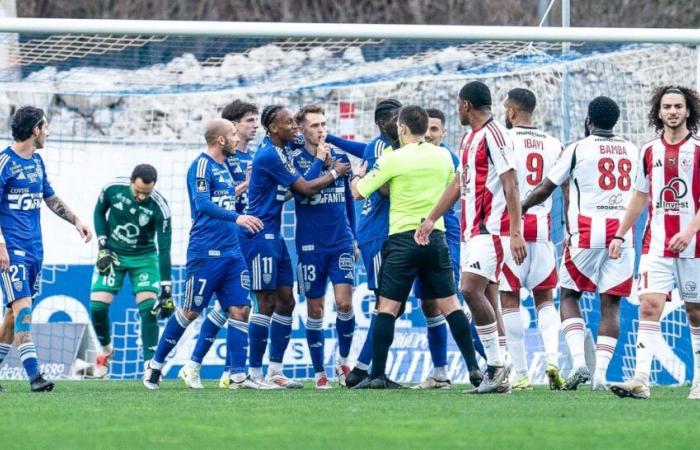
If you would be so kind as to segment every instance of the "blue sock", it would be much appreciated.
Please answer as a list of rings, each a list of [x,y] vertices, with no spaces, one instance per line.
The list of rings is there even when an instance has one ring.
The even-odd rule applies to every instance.
[[[480,356],[486,361],[486,356],[484,348],[477,331],[475,323],[472,321],[470,321],[470,325],[472,338],[474,342],[475,349]]]
[[[231,355],[231,374],[244,374],[246,371],[246,364],[248,345],[248,323],[233,319],[228,319],[228,326],[226,343],[227,351],[227,355]]]
[[[0,363],[1,365],[9,352],[11,348],[11,344],[0,343]]]
[[[325,372],[324,361],[324,344],[325,342],[323,328],[323,319],[314,319],[309,317],[306,321],[306,338],[311,358],[315,373]]]
[[[231,360],[231,356],[230,352],[227,351],[225,361],[225,366],[224,371],[229,372],[230,374],[231,368],[231,364],[232,364]],[[247,331],[246,332],[246,336],[248,336],[247,335]],[[248,337],[246,337],[246,342],[247,340],[247,338]]]
[[[18,353],[25,369],[28,377],[31,381],[39,375],[38,362],[36,348],[33,342],[28,342],[18,346]]]
[[[447,366],[447,328],[445,319],[443,315],[440,314],[433,317],[426,317],[428,344],[433,364],[436,368]]]
[[[196,344],[191,357],[191,361],[201,364],[204,358],[213,344],[219,331],[226,323],[226,316],[220,312],[213,310],[208,314],[202,325]]]
[[[345,358],[349,355],[355,327],[355,317],[352,308],[349,312],[343,313],[338,310],[336,321],[336,327],[338,342],[339,353],[340,357]]]
[[[377,311],[375,309],[371,314],[370,325],[367,334],[367,336],[357,360],[356,367],[367,371],[372,360],[372,336],[377,315]]]
[[[248,326],[249,344],[249,365],[253,368],[262,368],[262,362],[267,346],[270,327],[270,317],[262,314],[251,314]]]
[[[284,355],[291,337],[292,323],[292,316],[285,316],[277,313],[273,313],[270,328],[270,362],[282,363]]]
[[[153,359],[157,364],[162,365],[168,355],[176,345],[191,322],[179,309],[169,319],[166,325],[155,352]]]

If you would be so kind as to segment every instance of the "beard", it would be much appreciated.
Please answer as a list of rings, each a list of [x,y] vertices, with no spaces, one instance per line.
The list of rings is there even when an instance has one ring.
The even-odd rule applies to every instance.
[[[586,137],[590,136],[590,129],[588,123],[588,121],[585,121],[584,126],[584,136]]]
[[[235,151],[234,147],[228,140],[224,146],[223,145],[222,152],[225,157],[229,157],[233,155]]]

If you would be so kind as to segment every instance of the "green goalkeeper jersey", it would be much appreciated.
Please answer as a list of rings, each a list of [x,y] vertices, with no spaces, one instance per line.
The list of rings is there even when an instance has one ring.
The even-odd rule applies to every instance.
[[[94,212],[94,222],[97,239],[106,238],[107,247],[119,255],[132,256],[158,252],[161,281],[171,281],[171,214],[167,203],[163,196],[155,189],[144,202],[137,202],[132,192],[129,178],[119,178],[113,182],[105,186],[99,196]]]

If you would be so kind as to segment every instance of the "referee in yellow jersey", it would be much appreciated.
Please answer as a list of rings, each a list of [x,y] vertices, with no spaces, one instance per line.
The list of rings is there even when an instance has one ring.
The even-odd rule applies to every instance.
[[[382,265],[379,278],[378,312],[372,338],[373,361],[370,376],[353,388],[358,389],[395,389],[403,386],[388,379],[385,374],[387,355],[393,340],[396,316],[407,299],[414,281],[417,276],[423,285],[426,298],[435,299],[439,310],[446,318],[453,336],[463,355],[473,350],[468,320],[457,299],[448,246],[445,238],[443,218],[436,221],[427,246],[418,245],[414,239],[415,230],[420,226],[422,219],[428,215],[446,187],[454,178],[454,167],[450,154],[444,149],[424,141],[429,119],[426,111],[418,106],[404,106],[399,113],[397,125],[401,148],[397,151],[382,155],[369,173],[364,176],[361,170],[351,181],[352,194],[357,200],[365,198],[386,184],[389,188],[390,204],[389,220],[390,224],[389,236],[382,249]]]

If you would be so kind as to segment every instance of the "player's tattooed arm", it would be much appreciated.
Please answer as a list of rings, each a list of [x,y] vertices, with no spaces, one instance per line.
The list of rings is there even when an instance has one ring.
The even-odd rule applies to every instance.
[[[551,196],[555,189],[556,189],[557,185],[547,178],[545,178],[527,197],[522,203],[522,214],[532,207],[541,203]]]
[[[85,242],[89,242],[92,237],[92,231],[84,224],[80,220],[72,211],[65,202],[55,195],[44,199],[48,208],[54,212],[59,217],[74,225],[76,229]]]

